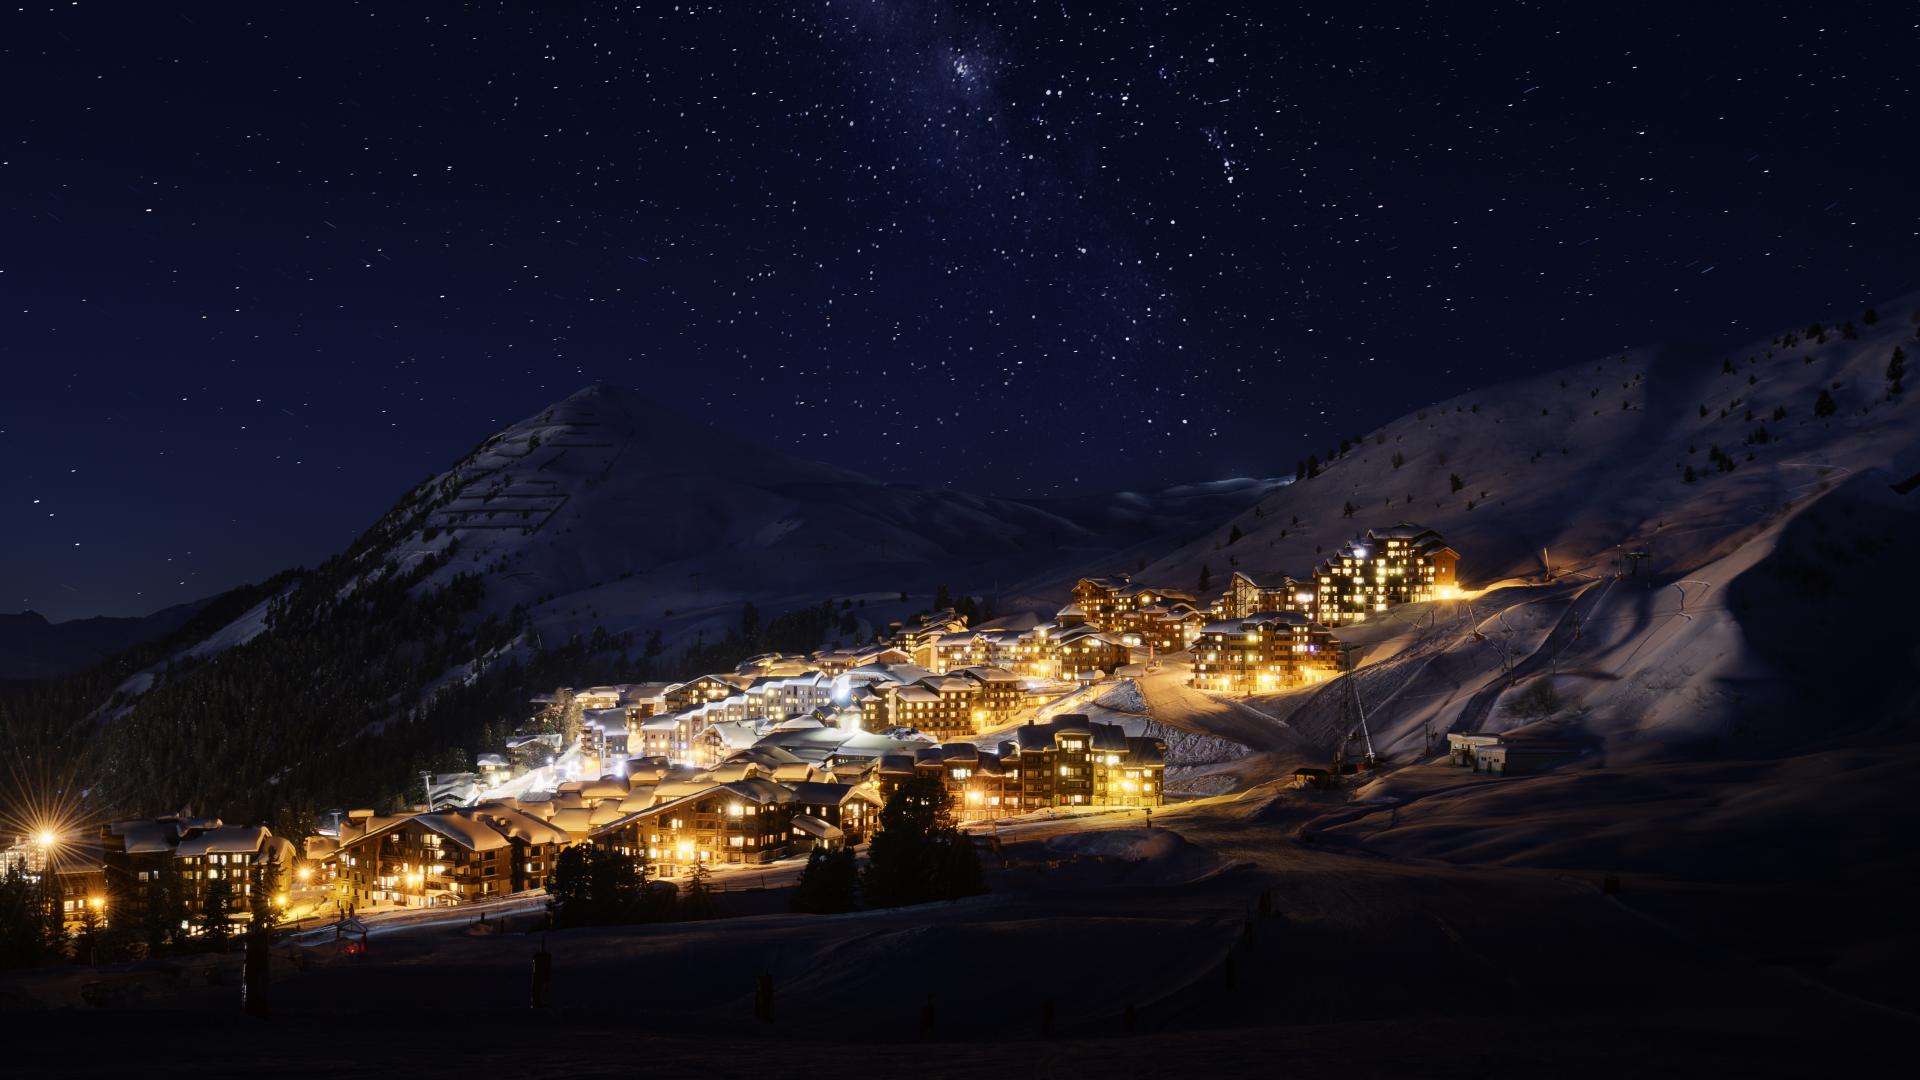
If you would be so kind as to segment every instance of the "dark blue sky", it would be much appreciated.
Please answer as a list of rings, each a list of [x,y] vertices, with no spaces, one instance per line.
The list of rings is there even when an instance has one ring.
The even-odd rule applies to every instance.
[[[1291,5],[1286,4],[729,2],[625,5],[39,5],[0,16],[0,449],[16,475],[0,505],[0,609],[71,615],[145,612],[334,552],[401,493],[494,430],[595,379],[641,386],[708,422],[889,478],[1023,495],[1290,471],[1296,458],[1459,389],[1653,340],[1721,341],[1844,312],[1915,286],[1920,227],[1912,61],[1920,42],[1913,5],[1631,6]]]

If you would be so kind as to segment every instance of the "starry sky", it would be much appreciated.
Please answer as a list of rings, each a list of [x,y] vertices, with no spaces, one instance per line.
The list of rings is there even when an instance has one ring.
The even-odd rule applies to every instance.
[[[0,450],[14,475],[0,501],[0,607],[55,617],[145,613],[336,552],[402,493],[492,432],[597,379],[641,387],[706,422],[885,478],[1023,496],[1291,472],[1296,459],[1459,390],[1653,341],[1734,341],[1916,288],[1920,177],[1914,86],[1920,17],[1910,3],[1689,5],[1144,3],[978,0],[647,1],[623,4],[34,4],[0,17]]]

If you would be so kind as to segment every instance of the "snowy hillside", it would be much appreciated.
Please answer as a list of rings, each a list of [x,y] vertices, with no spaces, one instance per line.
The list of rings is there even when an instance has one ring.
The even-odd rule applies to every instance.
[[[668,643],[733,626],[745,601],[771,614],[837,597],[916,595],[902,612],[874,607],[872,622],[923,607],[936,584],[964,592],[997,593],[1002,581],[1164,536],[1170,528],[1186,533],[1272,489],[1272,482],[1252,481],[1113,499],[1061,500],[1056,506],[885,482],[846,469],[798,459],[702,425],[633,391],[602,385],[585,389],[489,439],[456,466],[410,493],[376,531],[385,538],[366,554],[370,564],[403,568],[457,544],[457,555],[430,582],[464,571],[485,574],[491,611],[527,604],[539,639],[548,644],[604,626],[609,632],[661,630]]]
[[[1913,592],[1901,567],[1920,508],[1920,404],[1914,391],[1889,395],[1888,364],[1896,345],[1915,353],[1916,298],[1882,306],[1876,323],[1851,314],[1852,337],[1835,325],[1724,350],[1668,349],[1635,352],[1450,399],[1368,433],[1313,479],[1288,486],[1145,569],[1142,579],[1191,584],[1204,564],[1217,584],[1232,570],[1304,575],[1342,540],[1369,526],[1411,521],[1439,529],[1459,552],[1469,600],[1412,605],[1340,632],[1362,667],[1357,679],[1377,750],[1395,760],[1414,760],[1449,731],[1500,731],[1522,726],[1594,747],[1593,761],[1614,764],[1719,746],[1767,753],[1863,728],[1908,690],[1918,635],[1893,615]],[[1353,690],[1344,681],[1254,702],[1310,745],[1329,750],[1354,730]],[[1537,680],[1553,687],[1554,708],[1528,708],[1518,696]],[[1815,645],[1822,640],[1854,642],[1835,654]],[[1645,552],[1636,572],[1623,553]],[[1835,662],[1852,674],[1836,687]]]
[[[1213,534],[1150,563],[1145,578],[1189,585],[1205,563],[1218,581],[1231,569],[1304,575],[1340,542],[1371,525],[1410,521],[1439,529],[1462,555],[1461,575],[1470,585],[1539,576],[1549,562],[1556,571],[1610,567],[1616,550],[1646,550],[1648,571],[1665,572],[1701,566],[1853,472],[1885,466],[1898,451],[1920,441],[1920,394],[1888,400],[1886,370],[1896,344],[1915,354],[1914,295],[1882,306],[1875,324],[1847,312],[1858,338],[1846,339],[1835,324],[1817,342],[1795,327],[1791,344],[1764,340],[1723,348],[1646,348],[1451,398],[1355,437],[1348,453],[1324,464],[1319,476],[1275,491],[1217,526]],[[1826,419],[1814,415],[1823,388],[1837,410]],[[1716,447],[1731,458],[1732,472],[1720,471],[1711,455]],[[1225,541],[1235,526],[1245,535],[1229,546]]]

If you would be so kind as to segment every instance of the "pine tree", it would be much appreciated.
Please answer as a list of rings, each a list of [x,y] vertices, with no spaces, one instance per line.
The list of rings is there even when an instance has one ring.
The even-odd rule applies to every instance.
[[[1394,469],[1398,469],[1404,465],[1406,460],[1403,453],[1395,451],[1391,457],[1391,464]]]
[[[710,872],[706,864],[696,862],[691,879],[679,897],[679,917],[684,920],[706,920],[716,917],[718,907],[709,880]]]
[[[1197,588],[1199,592],[1204,593],[1210,590],[1212,583],[1212,573],[1209,565],[1203,563],[1199,573]]]
[[[835,914],[854,910],[858,905],[858,878],[853,851],[842,848],[834,851],[814,850],[793,895],[792,906],[794,911],[819,914]]]
[[[224,876],[208,880],[197,925],[202,942],[209,951],[224,951],[230,943],[232,930],[231,915],[233,892],[230,879]]]
[[[1463,489],[1464,483],[1461,477],[1457,474],[1450,474],[1449,482],[1451,493],[1458,493]]]
[[[1888,391],[1890,395],[1897,396],[1903,392],[1903,385],[1906,366],[1906,356],[1901,346],[1895,345],[1886,372],[1886,378],[1888,382]]]
[[[1821,388],[1814,407],[1814,416],[1824,418],[1833,416],[1837,410],[1836,402],[1826,388]]]
[[[556,859],[553,873],[547,885],[547,905],[556,927],[615,925],[641,921],[647,917],[646,886],[646,864],[643,859],[629,858],[607,847],[575,846],[563,850]]]
[[[972,895],[985,891],[984,877],[970,839],[956,829],[952,823],[950,795],[938,780],[915,778],[898,787],[881,811],[880,828],[869,847],[869,864],[861,882],[861,894],[869,907],[893,907]]]
[[[1227,545],[1232,545],[1242,539],[1244,534],[1237,524],[1231,526],[1226,541]]]
[[[1356,512],[1357,508],[1351,501],[1346,501],[1343,507],[1343,516],[1346,518],[1352,518]]]
[[[52,957],[54,941],[48,930],[45,896],[39,884],[28,876],[21,865],[16,862],[9,866],[4,878],[0,878],[0,969],[30,966],[44,963]]]
[[[160,882],[148,884],[144,897],[138,892],[139,887],[126,879],[126,875],[115,875],[109,879],[109,901],[116,918],[124,922],[136,908],[139,913],[139,928],[149,958],[160,956],[181,922],[172,912],[175,900],[175,885],[164,873]]]
[[[1695,471],[1691,465],[1686,465],[1683,475],[1684,482],[1691,483],[1696,482],[1697,478]]]
[[[1874,308],[1868,307],[1863,314],[1863,322],[1867,325],[1874,325],[1878,320],[1878,315]]]

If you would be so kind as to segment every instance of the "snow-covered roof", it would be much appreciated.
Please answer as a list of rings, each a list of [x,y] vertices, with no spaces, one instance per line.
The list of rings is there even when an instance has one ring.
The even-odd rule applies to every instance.
[[[256,853],[260,851],[270,835],[264,826],[221,826],[182,840],[174,851],[181,858],[204,856],[210,854]]]
[[[800,814],[792,817],[792,825],[794,832],[823,840],[843,840],[845,835],[840,828],[812,815]]]
[[[569,807],[556,810],[550,822],[553,826],[566,832],[571,835],[584,835],[592,829],[592,812],[584,807]]]
[[[1274,625],[1308,625],[1312,622],[1306,614],[1298,612],[1256,612],[1240,619],[1222,620],[1208,623],[1201,628],[1202,634],[1221,634],[1230,635],[1250,632]]]
[[[1002,668],[987,666],[975,666],[962,669],[957,673],[982,682],[994,683],[1021,682],[1022,678]]]
[[[508,846],[508,840],[499,832],[487,825],[454,811],[441,811],[433,813],[417,815],[414,820],[424,827],[452,840],[461,846],[474,851],[494,850]]]
[[[175,823],[156,821],[130,821],[114,823],[112,830],[123,838],[125,849],[129,854],[166,852],[172,850],[175,834]]]

